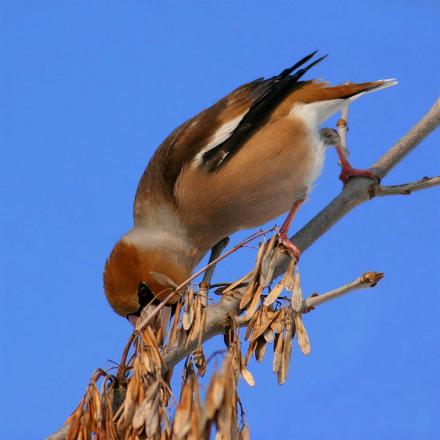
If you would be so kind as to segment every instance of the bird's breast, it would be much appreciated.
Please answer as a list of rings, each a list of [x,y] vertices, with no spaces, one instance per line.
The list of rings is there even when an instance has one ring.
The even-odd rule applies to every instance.
[[[207,172],[195,165],[184,170],[179,177],[175,192],[180,214],[194,240],[202,242],[201,246],[211,246],[226,236],[240,229],[259,226],[289,210],[294,201],[306,197],[314,181],[321,171],[325,151],[317,131],[313,131],[302,120],[289,116],[268,123],[246,142],[234,156],[216,173]]]

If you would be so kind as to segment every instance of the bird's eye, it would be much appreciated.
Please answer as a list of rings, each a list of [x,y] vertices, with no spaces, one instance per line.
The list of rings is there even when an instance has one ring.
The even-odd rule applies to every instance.
[[[129,320],[130,316],[134,316],[139,317],[143,309],[147,304],[151,303],[154,299],[155,298],[153,293],[149,286],[146,283],[142,282],[139,284],[138,291],[138,297],[139,307],[137,311],[129,314],[125,317]]]
[[[155,298],[153,293],[149,286],[146,283],[142,282],[139,284],[138,291],[138,299],[140,307],[140,311]]]

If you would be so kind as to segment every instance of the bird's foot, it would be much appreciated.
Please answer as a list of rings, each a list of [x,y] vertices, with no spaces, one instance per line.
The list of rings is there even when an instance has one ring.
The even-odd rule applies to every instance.
[[[301,254],[301,250],[293,243],[290,241],[285,232],[280,231],[279,236],[279,241],[286,251],[288,253],[298,262]]]
[[[354,168],[349,164],[345,164],[342,168],[339,178],[345,185],[351,178],[356,177],[365,177],[369,178],[373,180],[377,183],[380,183],[380,177],[371,170],[363,169],[358,169]]]

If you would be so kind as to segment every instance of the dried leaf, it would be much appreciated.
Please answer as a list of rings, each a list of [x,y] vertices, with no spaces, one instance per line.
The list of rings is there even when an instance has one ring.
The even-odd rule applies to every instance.
[[[295,316],[296,336],[297,334],[298,343],[301,350],[304,355],[308,355],[310,352],[310,343],[308,335],[301,318],[301,314],[297,313]]]

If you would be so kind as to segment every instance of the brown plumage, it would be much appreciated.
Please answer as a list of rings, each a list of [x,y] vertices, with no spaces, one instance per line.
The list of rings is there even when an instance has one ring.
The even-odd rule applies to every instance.
[[[313,57],[313,53],[279,75],[269,79],[260,79],[241,86],[223,99],[177,128],[160,146],[153,156],[140,181],[134,203],[134,227],[116,245],[107,262],[104,273],[104,282],[107,298],[116,312],[124,316],[140,312],[139,287],[143,282],[155,297],[162,299],[177,285],[188,278],[205,253],[219,241],[240,229],[258,226],[289,210],[293,203],[306,197],[321,170],[326,145],[319,135],[319,127],[327,118],[364,93],[386,87],[395,83],[392,79],[358,84],[348,83],[333,87],[324,82],[298,80],[319,59],[302,69],[296,70]]]

